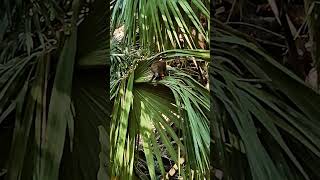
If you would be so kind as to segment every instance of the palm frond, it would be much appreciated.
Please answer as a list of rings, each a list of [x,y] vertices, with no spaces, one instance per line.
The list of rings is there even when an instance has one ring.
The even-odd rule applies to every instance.
[[[107,15],[106,11],[107,7],[103,1],[95,1],[93,5],[94,10],[83,18],[83,13],[79,17],[77,13],[84,4],[74,0],[72,8],[73,12],[71,29],[67,29],[68,21],[63,33],[58,30],[51,30],[50,23],[42,26],[60,35],[51,37],[50,34],[41,34],[45,41],[41,41],[32,35],[37,34],[37,28],[31,30],[34,46],[28,50],[23,48],[1,49],[1,63],[0,67],[1,79],[0,99],[1,121],[6,120],[15,112],[15,124],[8,167],[5,177],[9,179],[95,179],[99,169],[99,157],[100,147],[98,127],[109,129],[107,118],[110,113],[110,106],[106,97],[109,91],[105,89],[106,78],[108,78],[106,70],[108,47],[108,42],[102,43],[108,36],[106,23],[87,22],[101,18],[106,19]],[[7,31],[4,42],[17,46],[20,41],[9,37],[16,35]],[[46,1],[44,2],[24,3],[28,5],[44,5],[48,8],[53,8],[45,3],[57,3],[53,1]],[[83,42],[87,40],[88,34],[92,37],[91,41],[95,46],[86,46]],[[53,18],[51,24],[62,28],[60,22]],[[56,16],[67,15],[69,12],[61,12]],[[55,4],[54,8],[58,9],[63,4]],[[13,13],[18,7],[13,7]],[[92,143],[89,149],[87,143]],[[18,18],[24,19],[20,16],[14,15]],[[94,65],[94,71],[90,70]],[[36,23],[37,19],[31,22]],[[83,33],[87,33],[84,38]],[[104,158],[104,162],[109,161]],[[47,12],[43,12],[45,16]]]
[[[138,40],[140,46],[152,48],[155,50],[161,51],[172,48],[182,47],[183,45],[181,39],[186,43],[185,47],[188,47],[192,49],[196,47],[190,26],[190,25],[205,38],[205,42],[209,42],[208,35],[200,22],[197,12],[201,12],[209,20],[209,11],[201,0],[195,0],[191,2],[188,2],[184,0],[180,1],[167,1],[145,0],[135,1],[119,0],[114,4],[111,20],[111,33],[117,28],[124,25],[126,37],[125,38],[126,44],[135,44]]]
[[[211,87],[215,117],[213,122],[214,130],[213,134],[215,145],[213,157],[217,158],[215,167],[223,169],[225,177],[232,179],[275,179],[317,179],[318,176],[305,160],[305,154],[312,154],[313,158],[319,159],[319,130],[320,125],[318,121],[319,112],[315,107],[319,100],[319,95],[307,86],[295,75],[276,61],[254,42],[247,39],[241,38],[227,27],[219,23],[216,28],[215,35],[212,39],[214,58],[210,71],[212,87]],[[231,165],[232,161],[241,162],[245,165]],[[250,167],[250,171],[238,170],[242,167]],[[306,96],[301,96],[300,92],[304,92]],[[306,149],[296,148],[298,146]]]
[[[146,59],[135,59],[135,53],[131,54],[133,59],[127,61],[123,59],[123,63],[127,62],[131,64],[126,66],[129,69],[123,69],[126,73],[119,79],[111,79],[113,83],[111,88],[118,91],[112,91],[114,94],[114,107],[112,117],[111,142],[113,149],[110,156],[112,159],[112,176],[122,178],[133,178],[134,164],[138,163],[136,159],[136,150],[140,147],[144,149],[145,158],[148,170],[148,176],[152,179],[157,179],[157,176],[165,177],[167,172],[163,162],[163,154],[162,143],[165,148],[165,151],[171,159],[182,168],[178,170],[184,178],[192,177],[191,169],[197,178],[204,178],[209,169],[209,122],[207,118],[209,110],[209,93],[203,86],[194,80],[187,74],[175,69],[172,76],[167,76],[163,80],[159,81],[156,87],[149,83],[147,79],[151,79],[149,66],[156,56],[167,54],[171,58],[178,56],[197,56],[199,59],[208,57],[209,51],[183,50],[170,50],[150,57],[142,56]],[[119,53],[112,53],[115,59],[122,57],[127,57]],[[113,70],[119,70],[118,66],[124,66],[115,62]],[[184,167],[182,167],[181,158],[186,160]],[[159,167],[159,171],[153,167]]]

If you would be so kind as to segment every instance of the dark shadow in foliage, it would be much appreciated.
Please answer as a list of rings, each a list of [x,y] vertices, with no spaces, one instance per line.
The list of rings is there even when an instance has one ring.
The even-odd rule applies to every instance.
[[[101,150],[99,139],[99,132],[98,127],[103,126],[109,133],[110,123],[109,125],[111,109],[109,97],[109,85],[108,87],[109,72],[108,68],[104,67],[99,68],[79,69],[75,72],[74,84],[72,93],[73,101],[76,110],[75,115],[73,149],[70,153],[70,147],[69,140],[66,141],[62,164],[60,171],[60,179],[75,179],[79,180],[96,179],[99,168],[99,154]],[[107,158],[105,162],[109,162]],[[91,172],[87,170],[91,168]]]

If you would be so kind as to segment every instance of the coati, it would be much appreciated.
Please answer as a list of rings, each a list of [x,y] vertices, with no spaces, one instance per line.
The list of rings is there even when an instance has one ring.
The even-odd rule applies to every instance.
[[[148,82],[152,82],[155,78],[156,81],[162,80],[163,78],[166,74],[166,63],[163,61],[157,61],[153,63],[152,63],[150,68],[153,74],[153,75],[150,81]]]

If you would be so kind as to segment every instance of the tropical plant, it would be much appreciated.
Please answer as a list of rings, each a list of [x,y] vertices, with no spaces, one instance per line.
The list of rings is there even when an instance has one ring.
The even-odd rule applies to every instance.
[[[151,76],[150,65],[162,57],[168,64],[177,58],[184,59],[194,59],[190,62],[209,62],[209,50],[196,49],[195,37],[191,34],[192,29],[206,37],[208,43],[208,33],[203,27],[199,19],[200,13],[209,19],[209,13],[204,2],[198,0],[194,1],[141,1],[119,0],[112,5],[111,33],[123,26],[124,36],[120,42],[112,42],[111,53],[111,95],[114,105],[112,113],[110,136],[111,148],[110,152],[111,164],[111,177],[119,179],[131,179],[137,176],[141,179],[150,179],[169,178],[169,170],[173,167],[166,164],[176,164],[178,171],[178,175],[186,179],[190,178],[201,179],[208,178],[209,168],[209,123],[208,119],[209,109],[209,91],[186,72],[174,67],[168,68],[170,75],[155,83],[149,82]],[[187,49],[173,49],[178,47]],[[105,168],[101,163],[101,169]],[[143,171],[144,167],[148,171]]]
[[[1,1],[0,62],[0,136],[2,136],[2,129],[9,127],[13,138],[1,139],[1,144],[11,149],[9,154],[1,154],[1,160],[0,168],[4,169],[1,174],[6,179],[45,179],[49,180],[66,179],[95,179],[98,171],[100,146],[98,126],[108,127],[107,119],[111,105],[108,104],[107,93],[105,89],[107,74],[106,68],[109,44],[107,41],[109,33],[107,22],[108,4],[101,0],[91,1],[56,1],[52,0],[40,1],[12,1],[7,0]]]
[[[168,1],[160,0],[162,1],[152,0],[117,0],[113,5],[111,21],[111,33],[117,28],[124,25],[126,37],[124,40],[127,45],[132,45],[139,41],[139,45],[142,47],[154,48],[155,50],[162,51],[174,48],[181,48],[186,47],[191,48],[195,48],[195,39],[192,34],[192,30],[196,30],[200,35],[204,36],[205,41],[209,42],[208,32],[202,25],[199,18],[201,13],[207,20],[211,17],[208,9],[210,1],[208,0],[194,0],[190,2],[185,0],[174,1],[172,0]],[[186,45],[182,44],[184,41]]]
[[[310,88],[297,76],[273,58],[252,38],[214,19],[214,26],[211,42],[213,53],[213,61],[210,65],[209,75],[211,84],[210,90],[213,104],[211,126],[213,141],[211,145],[214,168],[223,172],[224,179],[257,179],[262,180],[279,179],[320,179],[318,170],[320,159],[319,133],[320,125],[319,120],[320,112],[317,106],[320,102],[320,95]]]

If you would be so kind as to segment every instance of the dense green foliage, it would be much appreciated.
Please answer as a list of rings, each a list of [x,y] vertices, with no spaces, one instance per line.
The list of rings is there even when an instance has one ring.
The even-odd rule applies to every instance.
[[[41,1],[6,1],[1,1],[0,40],[0,105],[0,136],[4,132],[12,133],[12,138],[1,139],[1,147],[11,148],[6,154],[2,154],[0,168],[5,170],[3,176],[9,180],[48,179],[95,179],[98,171],[100,146],[98,126],[109,127],[106,119],[110,113],[111,106],[108,102],[106,88],[106,65],[108,54],[109,43],[107,43],[108,35],[107,13],[108,5],[103,1],[55,1],[51,0]],[[2,131],[2,129],[9,129],[9,131]]]
[[[214,116],[211,125],[213,139],[212,152],[213,167],[222,171],[225,179],[257,179],[262,180],[277,179],[281,180],[286,179],[320,179],[318,170],[320,159],[319,133],[320,125],[319,119],[320,112],[317,106],[320,102],[319,93],[308,87],[302,79],[272,57],[271,53],[263,49],[252,37],[240,32],[213,18],[214,27],[211,40],[213,55],[213,61],[210,65],[210,73],[212,104],[212,112]],[[273,0],[268,2],[275,3]]]
[[[155,83],[150,83],[151,76],[150,65],[161,56],[168,63],[173,61],[177,58],[186,59],[193,57],[197,62],[209,62],[209,50],[196,49],[195,39],[191,34],[191,26],[200,34],[206,37],[208,43],[208,30],[203,28],[199,18],[201,13],[209,19],[209,12],[204,2],[198,0],[190,2],[186,1],[157,1],[153,0],[141,1],[120,0],[115,2],[112,11],[111,32],[124,25],[124,37],[118,42],[116,38],[112,43],[111,60],[111,96],[114,102],[111,127],[111,176],[123,179],[132,179],[135,175],[142,179],[157,179],[168,176],[168,171],[173,165],[164,162],[168,157],[173,164],[178,166],[178,174],[186,179],[193,177],[197,179],[207,178],[209,174],[209,123],[208,119],[209,111],[209,93],[207,89],[184,71],[175,67],[169,67],[170,75]],[[185,45],[179,39],[179,32],[183,32]],[[146,168],[148,172],[141,172],[141,166]],[[143,150],[143,157],[138,153]]]

